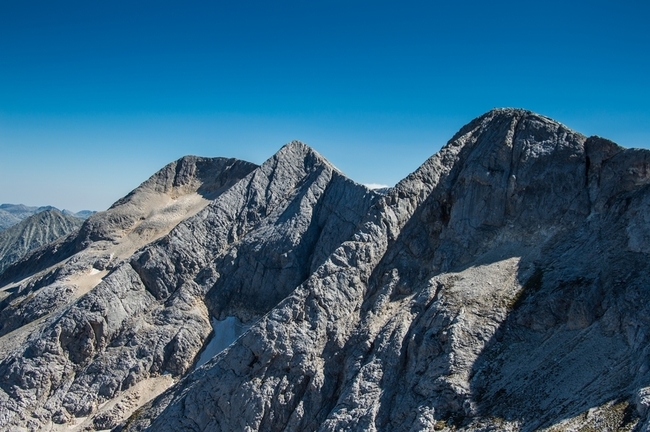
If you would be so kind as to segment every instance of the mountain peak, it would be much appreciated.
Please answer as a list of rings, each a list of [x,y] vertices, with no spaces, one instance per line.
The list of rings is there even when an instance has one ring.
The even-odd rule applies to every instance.
[[[516,118],[521,119],[529,117],[556,124],[561,124],[555,120],[530,110],[520,108],[506,107],[501,108],[494,108],[480,116],[477,118],[488,118],[503,117]]]
[[[481,115],[462,128],[447,145],[383,197],[340,176],[325,159],[302,141],[290,141],[260,166],[191,156],[175,161],[109,211],[91,217],[77,238],[41,251],[37,272],[15,273],[0,302],[0,336],[16,331],[1,344],[0,429],[43,428],[53,423],[86,429],[179,430],[192,426],[205,430],[368,430],[476,430],[603,429],[603,424],[622,429],[650,428],[650,388],[647,372],[649,335],[650,223],[646,212],[650,198],[650,151],[622,150],[608,140],[586,137],[547,117],[522,109],[498,108]],[[137,395],[145,385],[154,397],[171,385],[168,393],[149,402]],[[87,239],[92,246],[80,251],[71,247]]]
[[[505,144],[511,147],[519,138],[534,143],[551,151],[555,146],[555,142],[558,137],[564,137],[581,145],[587,137],[570,129],[561,123],[550,118],[528,110],[516,108],[495,108],[474,119],[459,130],[448,143],[446,147],[463,147],[467,145],[474,146],[478,142],[483,142],[482,146],[488,145],[492,147]]]
[[[539,159],[552,159],[551,155],[562,153],[567,157],[583,154],[586,137],[547,117],[528,110],[516,108],[495,108],[475,118],[460,129],[439,152],[433,155],[414,172],[398,183],[400,189],[407,188],[409,184],[415,185],[414,192],[420,190],[422,185],[411,181],[416,178],[432,186],[439,181],[441,173],[455,171],[475,172],[477,178],[486,173],[490,173],[490,182],[495,178],[494,173],[506,174],[504,181],[511,175],[518,175],[512,170],[519,166],[515,161],[522,158],[530,162]]]
[[[282,149],[301,150],[308,151],[310,150],[314,151],[313,150],[310,146],[303,142],[299,140],[292,140],[286,144],[281,147],[280,152]]]
[[[272,157],[266,162],[275,164],[279,161],[284,161],[291,165],[302,166],[306,168],[313,167],[319,165],[324,165],[340,174],[345,175],[323,156],[311,147],[299,140],[294,140],[284,145],[273,157]]]
[[[282,155],[288,154],[301,155],[304,157],[308,155],[313,155],[319,158],[319,159],[326,160],[326,159],[310,146],[302,141],[297,140],[293,140],[281,147],[279,151],[275,154]]]

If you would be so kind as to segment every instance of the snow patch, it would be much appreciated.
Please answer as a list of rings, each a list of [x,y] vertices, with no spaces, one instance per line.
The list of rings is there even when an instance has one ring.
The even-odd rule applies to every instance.
[[[223,320],[219,320],[212,318],[211,322],[214,333],[212,338],[201,354],[196,366],[196,368],[200,367],[229,346],[250,327],[250,325],[244,324],[236,316],[229,316]]]

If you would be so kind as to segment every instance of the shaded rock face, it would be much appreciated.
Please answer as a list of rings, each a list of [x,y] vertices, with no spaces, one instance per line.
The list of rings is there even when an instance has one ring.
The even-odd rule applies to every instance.
[[[0,334],[9,347],[0,352],[0,427],[39,428],[87,417],[80,429],[232,431],[236,430],[397,430],[644,430],[649,428],[650,385],[648,345],[650,152],[624,149],[600,137],[587,138],[549,119],[524,110],[492,110],[463,127],[446,146],[396,186],[379,194],[352,182],[306,145],[293,141],[258,168],[239,161],[184,159],[168,166],[103,214],[91,216],[79,235],[68,238],[65,261],[6,286],[11,291],[0,313],[22,317],[19,326]],[[229,347],[198,368],[193,367],[211,338],[211,320],[235,320],[251,327]],[[176,383],[140,409],[133,390],[170,376]],[[79,275],[84,268],[104,279],[94,285]],[[21,263],[25,275],[39,260]],[[44,298],[56,306],[39,310]]]

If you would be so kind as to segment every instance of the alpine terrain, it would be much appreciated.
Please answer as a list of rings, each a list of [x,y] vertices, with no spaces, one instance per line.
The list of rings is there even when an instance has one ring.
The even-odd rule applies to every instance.
[[[310,147],[294,140],[260,166],[239,160],[188,156],[168,165],[106,211],[91,215],[79,230],[33,252],[0,273],[0,430],[242,431],[590,431],[650,431],[650,151],[624,148],[601,137],[586,137],[550,119],[521,109],[494,109],[464,126],[442,149],[395,186],[381,193],[351,181]]]
[[[8,204],[0,204],[0,232],[8,228],[17,224],[23,220],[38,213],[53,210],[59,211],[55,207],[49,206],[33,207],[35,206],[27,206],[20,204]],[[95,212],[93,211],[85,210],[75,213],[67,210],[63,210],[60,212],[67,216],[72,216],[81,219],[85,219]]]
[[[60,238],[78,229],[82,224],[83,220],[77,217],[65,214],[55,209],[49,209],[34,214],[26,218],[20,222],[0,232],[0,274],[9,265],[18,260],[34,249],[41,247]]]

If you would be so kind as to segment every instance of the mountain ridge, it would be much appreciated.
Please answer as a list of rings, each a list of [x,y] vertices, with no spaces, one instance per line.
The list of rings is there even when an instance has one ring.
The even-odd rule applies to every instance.
[[[463,362],[468,361],[463,359],[469,355],[471,359],[476,353],[463,353],[463,350],[458,347],[449,346],[442,350],[442,356],[437,356],[437,361],[432,363],[431,361],[422,361],[425,359],[430,358],[432,353],[431,348],[426,348],[423,353],[425,358],[419,361],[423,366],[417,366],[417,363],[414,364],[415,368],[424,367],[423,372],[433,374],[429,384],[425,385],[428,380],[420,381],[414,388],[403,388],[403,394],[388,392],[393,394],[393,398],[394,404],[390,402],[391,398],[384,401],[386,394],[380,399],[383,403],[378,408],[376,404],[377,397],[391,388],[400,388],[401,386],[397,381],[393,385],[380,381],[375,381],[378,377],[371,372],[379,367],[372,359],[375,356],[380,356],[382,351],[376,352],[370,356],[370,361],[364,364],[358,366],[348,365],[354,370],[358,372],[350,374],[350,372],[346,373],[352,387],[348,390],[350,393],[343,392],[338,394],[339,402],[338,409],[329,404],[329,408],[324,410],[330,414],[325,418],[319,418],[315,412],[305,412],[306,407],[312,405],[311,399],[304,394],[304,386],[298,395],[302,401],[297,406],[290,402],[283,404],[274,403],[270,405],[267,412],[266,405],[256,405],[250,406],[250,402],[243,403],[249,398],[245,395],[241,396],[236,396],[232,391],[236,388],[249,387],[242,381],[235,379],[232,384],[235,387],[231,387],[228,383],[228,378],[219,379],[220,376],[243,376],[247,381],[252,379],[258,381],[262,378],[262,383],[266,381],[270,387],[263,387],[250,392],[249,395],[256,394],[264,394],[274,388],[286,394],[294,393],[291,383],[300,383],[300,377],[313,377],[310,381],[317,380],[320,386],[324,386],[328,380],[317,371],[313,370],[308,364],[304,364],[304,369],[298,369],[295,373],[287,372],[278,372],[283,370],[287,367],[293,369],[289,364],[281,361],[279,365],[272,367],[273,363],[264,363],[264,361],[252,371],[246,366],[249,362],[245,359],[250,358],[251,349],[255,353],[255,357],[259,357],[263,352],[271,351],[279,355],[285,350],[295,352],[298,347],[308,353],[314,351],[307,348],[311,343],[311,337],[306,339],[299,336],[302,332],[296,333],[289,330],[286,336],[282,336],[282,330],[273,337],[262,330],[265,326],[278,329],[291,328],[285,320],[284,316],[309,316],[308,312],[300,312],[299,306],[295,307],[278,311],[276,317],[269,315],[265,322],[253,327],[250,331],[237,341],[227,352],[223,353],[201,370],[187,377],[175,388],[178,389],[177,394],[170,390],[165,396],[161,396],[156,402],[135,420],[135,424],[131,423],[130,429],[139,430],[144,425],[150,425],[153,429],[168,430],[172,430],[176,427],[192,427],[198,430],[218,430],[222,428],[235,428],[242,427],[247,424],[254,429],[263,429],[279,422],[289,428],[299,430],[310,430],[314,429],[323,430],[337,430],[341,428],[348,428],[356,430],[374,430],[375,428],[383,430],[408,430],[409,427],[397,426],[404,423],[412,425],[415,431],[424,428],[432,429],[435,427],[442,429],[456,425],[460,427],[464,426],[471,430],[481,430],[491,424],[489,419],[480,419],[479,413],[483,411],[483,415],[490,414],[490,410],[472,400],[471,395],[471,384],[468,388],[463,382],[466,376],[464,371],[466,367]],[[461,132],[457,137],[455,141],[453,141],[437,155],[428,161],[407,181],[396,186],[397,195],[401,194],[406,195],[409,191],[412,198],[405,203],[417,206],[418,201],[422,202],[423,197],[418,197],[418,192],[422,190],[433,190],[425,185],[430,182],[440,184],[446,178],[457,181],[467,177],[462,175],[462,173],[454,174],[450,171],[446,172],[443,167],[449,165],[449,161],[457,157],[462,151],[455,151],[455,147],[460,146],[465,149],[465,138],[472,138],[471,134]],[[534,264],[535,260],[535,256],[539,254],[533,246],[531,251],[526,254],[530,257],[525,261],[529,261],[529,264],[523,263],[521,273],[518,277],[512,262],[508,260],[498,262],[490,266],[508,266],[513,269],[506,273],[517,277],[507,282],[509,295],[505,297],[507,304],[503,305],[499,305],[501,310],[490,314],[487,310],[482,313],[495,318],[504,320],[507,315],[508,304],[516,305],[519,297],[518,296],[516,286],[523,287],[533,287],[541,282],[535,282],[540,278],[536,276],[536,272]],[[385,275],[389,279],[382,285],[389,291],[382,294],[381,290],[376,294],[370,296],[372,303],[382,298],[390,299],[393,298],[393,301],[399,301],[399,298],[410,294],[407,287],[416,280],[427,280],[426,276],[417,273],[416,269],[408,271],[409,267],[403,260],[399,260],[401,251],[393,256],[389,253],[384,253],[382,260],[392,261],[393,268],[399,269],[399,273],[406,273],[405,277],[394,277],[398,275],[391,276],[390,272]],[[378,341],[372,341],[372,337],[381,337],[381,332],[377,329],[385,329],[388,325],[396,331],[400,329],[400,319],[395,318],[391,321],[390,314],[387,317],[380,320],[381,324],[376,323],[376,319],[367,320],[361,325],[357,327],[361,332],[358,337],[353,338],[349,343],[342,346],[336,346],[331,352],[340,352],[346,345],[351,352],[351,359],[356,358],[360,355],[367,356],[362,353],[370,347],[371,354],[373,352],[373,344],[376,348]],[[475,323],[470,328],[464,327],[471,324],[472,320],[465,324],[454,324],[453,315],[447,318],[443,318],[447,313],[443,308],[442,312],[442,328],[429,328],[427,332],[423,328],[420,334],[425,334],[430,333],[434,330],[438,331],[438,339],[441,341],[445,340],[450,341],[444,335],[446,331],[457,329],[455,333],[468,331],[477,332],[480,336],[486,340],[490,340],[494,334],[490,335],[490,333],[497,330],[494,325],[486,325],[484,330],[477,328]],[[499,118],[501,113],[507,115],[505,120],[509,120],[509,124],[504,125],[507,129],[504,134],[506,138],[510,130],[516,129],[517,125],[512,122],[512,117],[514,117],[519,120],[524,120],[524,125],[527,116],[533,118],[529,118],[533,132],[540,125],[537,123],[548,124],[546,119],[532,116],[531,113],[523,111],[514,111],[515,116],[510,117],[511,111],[498,111],[489,113],[476,121],[481,122],[482,120],[497,121],[504,120],[503,118]],[[422,303],[427,304],[432,304],[441,293],[441,287],[444,289],[453,289],[453,278],[443,277],[446,273],[437,272],[434,266],[434,273],[438,274],[438,279],[430,288],[426,288],[421,295],[424,296],[424,302],[420,301],[411,307],[423,308]],[[545,173],[555,176],[568,176],[573,179],[572,183],[576,186],[574,193],[585,198],[585,191],[580,192],[577,186],[584,186],[584,177],[588,177],[586,169],[586,158],[572,162],[571,169],[566,172],[550,173]],[[491,227],[496,223],[500,223],[499,216],[503,212],[499,211],[496,216],[490,212],[484,212],[482,222],[487,222],[487,226],[482,227],[487,229],[487,236],[486,240],[489,245],[489,249],[493,249],[492,253],[488,250],[484,251],[478,250],[473,253],[486,254],[494,253],[494,249],[501,250],[506,253],[506,257],[512,254],[511,247],[507,244],[501,246],[494,244],[494,240],[490,234]],[[444,199],[437,200],[431,211],[439,212],[434,219],[443,221],[446,219],[454,220],[454,209],[448,210],[444,210],[444,206],[438,205],[445,202]],[[538,238],[540,234],[548,239],[556,235],[566,235],[546,231],[535,235],[528,239],[526,237],[530,232],[525,232],[526,236],[521,236],[528,245],[529,248],[542,239]],[[312,397],[316,400],[319,395],[326,400],[332,397],[337,398],[337,392],[333,389],[327,390],[327,386],[315,389]],[[519,417],[514,417],[507,415],[505,420],[493,420],[492,424],[500,427],[513,428],[518,429],[516,425]],[[308,306],[310,296],[307,292],[314,293],[315,286],[305,286],[306,292],[298,297],[291,303],[296,304],[302,303]],[[386,204],[393,204],[395,210],[403,209],[407,209],[409,206],[404,206],[404,202],[396,199],[395,195],[391,195],[389,191],[388,197],[385,198]],[[572,148],[579,153],[584,148],[584,144],[587,140],[583,135],[575,135],[575,144],[569,144],[568,148]],[[561,211],[566,215],[574,215],[577,209],[573,208],[572,199],[562,199],[564,210]],[[276,373],[280,376],[288,376],[288,386],[283,388],[283,386],[278,389],[276,381],[268,379]],[[449,378],[441,380],[438,374],[445,369],[450,367],[459,370]],[[485,172],[469,172],[468,175],[475,176],[481,176],[479,181],[472,181],[481,187],[485,186]],[[556,130],[560,131],[560,136],[566,136],[570,135],[569,131],[559,124],[555,122],[551,122],[550,126]],[[471,209],[461,210],[465,207],[461,205],[460,220],[472,220]],[[452,244],[442,250],[448,255],[453,254],[460,255],[462,258],[463,253],[457,249],[455,252]],[[420,405],[422,402],[422,397],[427,394],[438,395],[437,397],[424,405]],[[353,274],[351,276],[352,280],[357,281],[353,285],[358,285],[365,277],[354,276],[356,269],[358,265],[350,270]],[[391,364],[397,365],[401,362],[396,359],[397,363],[388,363],[378,369],[387,373],[392,370]],[[550,226],[556,218],[552,212],[544,218]],[[238,403],[232,411],[223,411],[225,406],[226,401],[230,404]],[[524,430],[530,430],[544,425],[539,423],[530,425],[524,424]],[[599,420],[607,419],[611,412],[604,408]],[[439,258],[436,259],[441,262],[440,267],[444,269],[445,256],[439,252]],[[474,424],[464,424],[469,421],[465,418],[473,416],[479,417]],[[320,348],[323,350],[322,354],[313,354],[317,358],[327,358],[325,352],[329,351],[325,348]],[[378,413],[379,417],[372,417],[368,418],[361,413],[372,413],[373,411]],[[337,310],[336,301],[327,303],[333,312]],[[260,340],[264,341],[268,340],[270,345],[266,348],[260,346]],[[430,237],[430,235],[412,235],[417,241],[425,237]],[[327,281],[327,273],[319,275],[318,280]],[[396,374],[391,380],[399,379],[403,381],[404,375],[400,374]],[[525,193],[525,189],[535,185],[530,183],[525,185],[519,193]],[[452,361],[455,348],[460,361]],[[397,407],[391,412],[380,408],[391,406]],[[329,335],[325,340],[336,340],[338,339],[335,335]],[[325,298],[327,298],[327,294],[323,293],[319,304],[323,304]],[[544,154],[537,151],[543,149],[537,149],[533,148],[531,154]],[[216,394],[221,395],[225,395],[226,399],[222,398],[214,400]],[[588,218],[589,213],[586,208],[581,215]],[[329,379],[336,382],[335,377],[339,374],[330,372],[333,376]],[[526,410],[530,410],[530,408],[525,409],[519,406],[522,411],[520,414],[526,415]],[[411,402],[406,398],[409,394],[415,396]],[[502,176],[500,181],[508,181],[509,176]],[[346,261],[336,253],[333,255],[343,262]],[[260,373],[264,372],[268,378],[264,379],[264,375],[257,375],[254,371]],[[401,242],[399,236],[395,236],[394,241],[398,243]],[[418,244],[413,245],[409,244],[409,247],[417,250]],[[456,298],[457,307],[464,303]],[[370,339],[366,339],[361,335],[369,333]],[[473,280],[472,284],[479,282],[475,277],[468,279]],[[199,406],[203,409],[199,411],[192,408],[194,406]],[[567,155],[570,160],[574,152],[568,152]],[[269,347],[280,345],[283,348],[275,349]],[[636,408],[638,412],[644,412],[643,404],[640,409]],[[147,412],[151,412],[149,419],[156,419],[153,421],[147,419]],[[289,349],[288,340],[292,340],[291,345],[294,347]],[[358,232],[357,237],[363,238],[362,232]],[[482,226],[478,225],[471,229],[474,231]],[[483,278],[489,281],[495,276],[489,279],[489,274]],[[391,230],[387,229],[387,234],[390,239]],[[491,302],[486,302],[488,306],[496,306]],[[212,412],[221,414],[218,416],[208,414]],[[556,143],[548,142],[547,147],[551,144],[556,147]],[[340,327],[345,328],[349,326],[341,323]],[[295,413],[302,411],[300,416],[296,417]],[[215,382],[220,382],[216,388],[213,387]],[[470,127],[469,130],[476,130],[478,127]],[[596,414],[592,420],[599,418],[598,414]],[[364,388],[363,392],[359,393],[359,388]],[[538,185],[537,188],[543,188],[545,185]],[[358,354],[353,354],[360,351],[358,346],[363,347]],[[381,307],[377,312],[381,316]],[[316,321],[313,318],[307,321],[312,322]],[[507,420],[514,421],[514,423],[507,423]],[[445,216],[446,212],[450,212],[449,216]],[[374,387],[377,391],[369,391]],[[444,193],[441,198],[447,198]],[[389,342],[384,342],[379,345],[384,345]],[[266,417],[268,411],[271,417]],[[481,421],[487,422],[481,426]],[[469,215],[462,214],[470,211]],[[503,162],[510,163],[510,159]],[[508,190],[508,186],[501,189]],[[544,142],[543,136],[539,139]],[[313,339],[320,340],[319,336]],[[595,172],[591,174],[597,175],[599,173]],[[550,194],[555,195],[551,189]],[[461,264],[461,267],[466,267],[466,265]],[[486,309],[484,304],[481,309]],[[373,306],[370,311],[378,306]],[[342,256],[348,256],[344,252]],[[462,344],[462,338],[458,341]],[[437,353],[441,353],[439,347]],[[271,366],[273,369],[274,372],[270,371]],[[492,413],[498,415],[498,411]],[[532,419],[540,415],[536,414]],[[446,162],[438,165],[441,161]],[[436,260],[435,252],[433,259]],[[337,267],[333,262],[334,269]],[[593,410],[598,413],[599,409]],[[289,415],[290,411],[295,414]],[[527,211],[532,211],[529,209],[523,209]],[[508,140],[504,139],[506,143],[507,145]],[[282,341],[276,338],[281,337]],[[327,374],[327,367],[324,372]],[[592,139],[592,141],[597,141],[597,139]],[[461,250],[466,245],[462,245]],[[277,359],[272,362],[277,363]],[[232,389],[230,391],[226,390],[228,388]],[[384,236],[379,235],[380,239]],[[396,258],[399,262],[395,263]],[[470,367],[473,363],[469,362]],[[299,409],[300,405],[304,408]],[[498,168],[493,165],[492,168]],[[341,362],[340,359],[335,362]],[[349,248],[354,249],[351,245]],[[272,416],[269,411],[273,412]],[[564,182],[560,181],[560,185]],[[391,300],[383,300],[390,302]],[[298,307],[298,311],[294,308]],[[263,398],[260,402],[264,402]],[[419,398],[421,402],[417,402]],[[315,419],[310,421],[307,419]],[[381,241],[378,246],[381,246]],[[284,408],[288,411],[283,411]],[[414,413],[417,416],[413,417]],[[448,307],[452,305],[445,305]],[[191,378],[196,375],[194,379]],[[375,350],[381,349],[375,348]],[[483,360],[479,359],[479,362]],[[484,323],[489,324],[489,322]],[[476,345],[481,346],[481,344]],[[443,369],[438,368],[443,367]],[[352,389],[357,388],[357,390]],[[287,412],[287,414],[282,413]]]
[[[174,162],[152,177],[156,183],[124,198],[67,244],[84,246],[53,266],[31,276],[26,263],[21,277],[4,286],[13,292],[0,305],[0,315],[19,326],[0,332],[4,347],[0,359],[0,423],[3,427],[150,430],[547,430],[591,428],[629,430],[649,427],[648,339],[647,301],[650,188],[650,151],[623,148],[600,137],[585,137],[550,119],[525,110],[496,108],[465,125],[445,146],[394,187],[380,194],[349,180],[310,147],[293,141],[260,166],[219,160],[205,161],[211,174],[202,180],[198,158]],[[208,201],[195,201],[153,237],[139,232],[129,204],[147,195],[166,210],[170,202],[158,198],[181,191],[190,198],[206,184],[213,184]],[[235,321],[250,327],[227,348],[199,367],[194,366],[214,336]],[[139,243],[121,247],[124,226],[138,235]],[[222,173],[224,181],[208,182]],[[161,214],[157,203],[151,215]]]
[[[11,204],[5,203],[0,205],[0,232],[18,223],[28,217],[40,212],[51,210],[56,210],[68,216],[76,217],[83,220],[90,216],[95,211],[86,210],[82,210],[76,213],[66,210],[60,210],[52,206],[42,206],[38,207],[32,206],[28,206],[21,204]]]
[[[20,222],[0,232],[0,274],[10,265],[18,260],[33,250],[48,244],[78,229],[83,221],[79,218],[67,215],[54,208],[50,209],[40,210],[32,215],[27,217]]]

